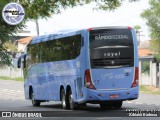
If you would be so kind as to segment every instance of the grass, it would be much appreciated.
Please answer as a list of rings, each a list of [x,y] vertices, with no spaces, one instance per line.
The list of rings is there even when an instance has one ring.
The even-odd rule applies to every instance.
[[[14,78],[2,76],[0,76],[0,80],[11,80],[20,81],[24,81],[24,78],[18,77]]]
[[[151,94],[160,95],[160,88],[156,88],[142,85],[141,87],[140,85],[140,93]]]

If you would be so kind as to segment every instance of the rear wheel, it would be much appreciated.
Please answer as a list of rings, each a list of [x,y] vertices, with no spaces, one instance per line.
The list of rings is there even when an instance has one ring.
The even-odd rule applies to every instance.
[[[121,108],[122,106],[123,101],[115,101],[113,105],[115,108]]]
[[[121,108],[123,101],[112,101],[114,102],[110,101],[105,103],[100,103],[100,107],[103,109],[110,108],[114,108],[112,107],[117,108]]]
[[[82,103],[77,106],[81,107],[86,107],[88,105],[86,103]]]
[[[112,104],[110,103],[100,103],[100,107],[103,109],[111,108],[112,106]]]
[[[64,89],[62,89],[61,92],[61,105],[63,109],[66,109],[66,97]]]
[[[74,110],[78,109],[78,104],[74,102],[73,97],[72,91],[70,90],[69,89],[68,100],[69,104],[69,108],[72,110]]]
[[[41,103],[39,100],[35,100],[35,97],[32,89],[31,94],[31,101],[33,106],[40,106],[40,102]]]

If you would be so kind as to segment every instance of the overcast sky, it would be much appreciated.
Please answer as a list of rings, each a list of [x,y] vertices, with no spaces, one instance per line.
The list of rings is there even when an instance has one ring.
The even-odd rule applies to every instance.
[[[127,2],[123,3],[123,5],[114,11],[113,12],[105,11],[96,11],[91,8],[94,6],[90,5],[87,5],[79,7],[71,8],[64,11],[61,14],[55,15],[51,18],[48,18],[48,20],[39,20],[40,35],[52,33],[56,32],[60,30],[70,29],[81,28],[87,28],[99,26],[130,26],[132,27],[136,25],[140,25],[142,27],[141,32],[141,40],[149,40],[148,29],[145,23],[145,20],[140,17],[140,15],[143,11],[145,9],[149,7],[148,2],[150,0],[140,0],[139,2],[129,3]],[[36,27],[34,22],[27,22],[28,30],[30,30],[32,34],[32,35],[36,35]]]

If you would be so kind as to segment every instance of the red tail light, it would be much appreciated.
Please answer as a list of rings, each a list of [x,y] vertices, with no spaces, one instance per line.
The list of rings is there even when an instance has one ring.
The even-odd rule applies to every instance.
[[[91,80],[90,70],[88,68],[85,72],[85,85],[86,87],[91,89],[95,89],[95,88]]]
[[[139,78],[139,71],[138,67],[135,67],[135,73],[134,80],[131,87],[135,87],[138,86]]]
[[[128,25],[128,29],[131,30],[133,28],[129,26]]]
[[[92,29],[93,28],[88,28],[88,31],[91,31]]]

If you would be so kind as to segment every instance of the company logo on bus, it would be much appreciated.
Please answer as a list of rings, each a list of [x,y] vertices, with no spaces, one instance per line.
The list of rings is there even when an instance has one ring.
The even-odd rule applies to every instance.
[[[104,57],[119,57],[121,54],[121,52],[107,52],[109,53],[104,53]]]
[[[129,39],[128,35],[96,35],[95,38],[95,40],[104,40],[117,39]]]

